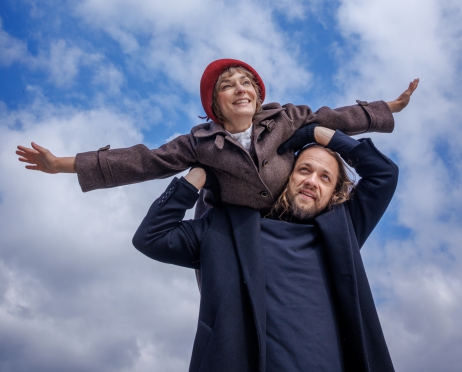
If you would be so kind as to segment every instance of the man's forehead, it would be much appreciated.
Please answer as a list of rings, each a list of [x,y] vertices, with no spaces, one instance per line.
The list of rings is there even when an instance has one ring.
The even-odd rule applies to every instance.
[[[334,156],[327,151],[323,148],[315,146],[307,149],[300,154],[297,158],[295,166],[297,167],[302,164],[309,164],[321,166],[327,170],[334,174],[338,174],[338,165],[337,161]]]

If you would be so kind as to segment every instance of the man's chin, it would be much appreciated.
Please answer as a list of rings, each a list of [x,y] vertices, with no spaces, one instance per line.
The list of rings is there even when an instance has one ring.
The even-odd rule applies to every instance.
[[[291,206],[291,212],[293,216],[294,217],[300,220],[308,220],[313,219],[316,215],[316,209],[314,205],[302,205],[299,203],[293,203]]]

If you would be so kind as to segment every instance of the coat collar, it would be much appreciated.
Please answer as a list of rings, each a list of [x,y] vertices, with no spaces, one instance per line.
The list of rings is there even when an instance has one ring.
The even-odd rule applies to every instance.
[[[261,235],[260,216],[259,212],[253,209],[239,206],[228,206],[227,210],[230,218],[238,256],[242,270],[244,282],[248,290],[254,316],[257,332],[260,352],[259,359],[260,371],[265,371],[266,357],[266,291],[265,268],[263,252],[261,246]]]
[[[264,122],[280,112],[286,110],[280,104],[276,103],[270,103],[262,106],[262,111],[254,116],[253,121],[255,127],[261,124],[265,127],[267,126],[264,123]],[[227,137],[228,133],[221,124],[218,124],[212,121],[209,124],[208,128],[204,128],[200,129],[194,133],[194,137],[199,138],[204,138],[213,136],[217,134],[221,134]]]
[[[199,138],[203,138],[213,136],[217,134],[222,134],[226,137],[227,133],[223,126],[212,121],[207,124],[209,124],[208,128],[204,128],[200,129],[194,133],[194,137]]]
[[[279,112],[285,111],[285,108],[283,107],[278,103],[270,103],[262,106],[262,110],[257,114],[254,116],[253,120],[254,124],[260,123],[265,120],[269,119],[275,115],[281,113]]]

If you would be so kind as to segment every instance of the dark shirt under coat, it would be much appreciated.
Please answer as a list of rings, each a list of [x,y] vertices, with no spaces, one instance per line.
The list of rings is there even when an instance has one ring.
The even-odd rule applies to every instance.
[[[234,206],[211,209],[202,219],[182,221],[186,210],[192,208],[198,197],[197,191],[187,181],[174,179],[166,191],[153,204],[134,237],[133,242],[136,248],[148,256],[159,261],[201,270],[202,288],[198,326],[191,359],[190,371],[265,371],[266,351],[266,309],[264,257],[261,247],[260,213],[250,208]],[[341,132],[336,132],[328,147],[337,152],[350,161],[361,178],[352,199],[318,216],[314,221],[319,229],[324,246],[334,289],[346,371],[378,371],[385,372],[394,370],[378,317],[360,254],[360,249],[384,213],[391,199],[397,184],[398,169],[392,161],[377,150],[370,139],[363,139],[355,147]]]
[[[306,221],[302,223],[288,222],[261,217],[261,245],[265,261],[266,303],[266,372],[286,371],[297,372],[313,371],[344,372],[341,344],[330,276],[323,246],[317,226]]]

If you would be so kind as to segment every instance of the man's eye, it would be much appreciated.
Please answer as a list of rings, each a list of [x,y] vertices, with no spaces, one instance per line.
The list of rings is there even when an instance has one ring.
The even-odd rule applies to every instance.
[[[321,177],[327,181],[330,181],[330,177],[327,175],[324,175]]]

